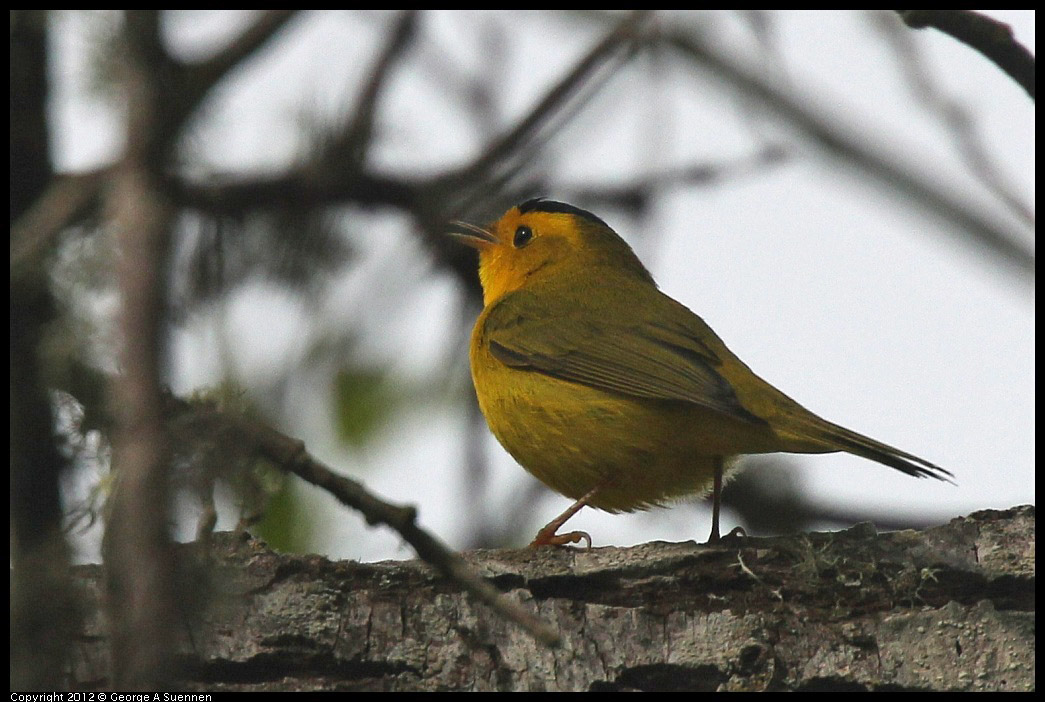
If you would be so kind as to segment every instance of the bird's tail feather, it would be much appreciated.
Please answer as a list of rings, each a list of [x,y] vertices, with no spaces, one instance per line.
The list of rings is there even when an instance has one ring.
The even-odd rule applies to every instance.
[[[953,473],[913,454],[906,452],[822,419],[813,415],[815,422],[808,420],[800,421],[804,426],[804,435],[835,450],[844,451],[877,462],[915,477],[930,477],[952,483]]]

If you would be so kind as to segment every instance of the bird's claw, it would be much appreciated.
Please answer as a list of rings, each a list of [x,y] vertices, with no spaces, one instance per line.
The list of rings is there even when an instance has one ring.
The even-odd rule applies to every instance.
[[[537,548],[543,546],[561,546],[586,541],[586,549],[592,549],[592,540],[588,533],[581,531],[575,531],[562,534],[556,534],[554,530],[542,529],[535,538],[529,545],[530,548]]]

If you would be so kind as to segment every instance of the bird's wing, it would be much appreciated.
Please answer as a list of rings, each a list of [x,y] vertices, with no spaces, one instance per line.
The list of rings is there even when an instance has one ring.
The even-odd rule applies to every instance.
[[[651,305],[641,321],[634,322],[614,318],[612,312],[596,319],[590,310],[577,309],[565,301],[538,300],[531,292],[519,291],[502,298],[486,317],[484,328],[490,351],[495,358],[509,367],[533,371],[607,391],[642,398],[688,402],[714,410],[742,421],[761,424],[766,422],[743,407],[727,379],[719,371],[722,361],[711,346],[722,344],[699,317],[669,298],[661,297],[659,305]]]

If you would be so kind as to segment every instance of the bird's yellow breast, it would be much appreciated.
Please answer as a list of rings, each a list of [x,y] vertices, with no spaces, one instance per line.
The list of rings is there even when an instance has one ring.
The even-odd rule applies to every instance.
[[[722,457],[734,456],[742,444],[745,453],[756,452],[762,443],[769,452],[776,445],[771,437],[739,435],[737,423],[703,408],[684,402],[650,400],[617,394],[532,371],[508,367],[491,354],[483,329],[489,308],[480,317],[472,333],[470,349],[471,370],[479,404],[491,430],[502,445],[527,471],[560,494],[577,499],[597,485],[606,485],[592,501],[592,506],[613,512],[640,509],[710,489],[715,463]]]

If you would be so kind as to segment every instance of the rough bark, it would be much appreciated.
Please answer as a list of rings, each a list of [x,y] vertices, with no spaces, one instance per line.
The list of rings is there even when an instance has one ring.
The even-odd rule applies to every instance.
[[[210,543],[182,546],[180,553],[193,586],[180,588],[197,614],[178,641],[181,686],[190,690],[911,690],[1034,690],[1034,507],[1026,506],[1003,511],[982,511],[927,530],[878,534],[869,523],[840,532],[769,538],[728,538],[717,546],[656,542],[628,548],[475,551],[463,554],[489,581],[560,630],[564,645],[550,650],[471,600],[422,562],[333,562],[319,556],[279,555],[245,534],[217,534]],[[101,567],[85,566],[76,571],[92,607],[73,678],[80,689],[107,685],[108,645],[99,607]]]

